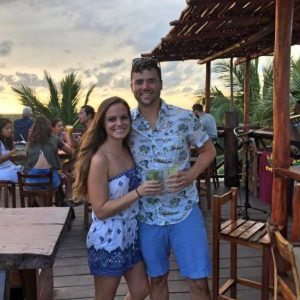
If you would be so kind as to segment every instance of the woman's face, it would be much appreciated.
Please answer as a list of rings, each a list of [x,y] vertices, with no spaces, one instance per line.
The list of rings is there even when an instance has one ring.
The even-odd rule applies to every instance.
[[[53,128],[53,133],[56,135],[60,135],[64,130],[64,126],[62,122],[63,121],[58,121],[54,127]]]
[[[9,123],[7,124],[2,128],[2,132],[1,132],[4,137],[6,138],[10,138],[12,135],[12,125],[13,124]]]
[[[126,138],[126,137],[129,133],[131,128],[130,119],[129,113],[127,109],[123,104],[119,103],[110,106],[105,115],[105,120],[104,124],[107,136],[107,138],[118,139],[122,140]]]

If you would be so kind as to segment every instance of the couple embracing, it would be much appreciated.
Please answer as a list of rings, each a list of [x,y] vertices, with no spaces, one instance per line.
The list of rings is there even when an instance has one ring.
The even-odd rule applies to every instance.
[[[118,97],[110,98],[101,103],[92,124],[82,139],[75,170],[76,180],[74,186],[74,194],[79,199],[88,198],[92,206],[92,224],[87,235],[88,259],[91,273],[94,277],[96,300],[113,300],[123,275],[128,285],[129,292],[125,299],[144,299],[150,294],[151,299],[168,299],[168,287],[169,257],[171,249],[175,257],[182,276],[186,277],[191,290],[192,299],[210,299],[207,277],[211,274],[211,269],[207,237],[203,217],[198,205],[198,194],[193,181],[207,168],[215,156],[215,149],[207,134],[202,131],[198,121],[191,112],[165,103],[160,97],[162,86],[161,70],[157,61],[151,58],[138,58],[133,60],[131,74],[131,89],[139,106],[131,112],[126,101]],[[163,170],[175,164],[178,168],[165,178],[165,183],[155,177],[145,180],[145,174],[150,170]],[[199,156],[192,168],[189,162],[189,153],[191,144],[199,150]]]

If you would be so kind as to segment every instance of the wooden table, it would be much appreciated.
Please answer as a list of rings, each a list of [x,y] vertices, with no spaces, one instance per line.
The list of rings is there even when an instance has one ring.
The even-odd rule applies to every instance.
[[[33,208],[0,208],[0,270],[8,271],[19,269],[24,280],[24,293],[26,300],[53,300],[53,272],[52,268],[62,235],[68,224],[70,219],[69,207],[35,207]]]

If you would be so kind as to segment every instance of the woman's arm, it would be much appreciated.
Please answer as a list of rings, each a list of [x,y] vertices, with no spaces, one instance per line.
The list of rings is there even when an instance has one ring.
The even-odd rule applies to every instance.
[[[99,154],[97,152],[92,159],[89,172],[88,179],[88,197],[91,204],[94,212],[99,219],[105,219],[109,217],[113,216],[125,209],[140,198],[140,196],[158,194],[162,191],[162,184],[157,181],[147,181],[142,184],[136,189],[119,198],[109,202],[108,187],[108,164],[105,158]]]
[[[12,159],[12,155],[16,154],[15,153],[15,150],[13,149],[11,150],[7,153],[5,154],[1,154],[0,152],[0,163],[2,163],[6,161],[7,160],[8,160]]]
[[[63,146],[61,148],[63,151],[72,156],[74,155],[74,151],[68,144],[64,143],[63,142]]]

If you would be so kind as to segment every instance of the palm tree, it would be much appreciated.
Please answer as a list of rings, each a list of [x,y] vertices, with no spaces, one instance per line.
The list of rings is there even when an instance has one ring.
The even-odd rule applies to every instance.
[[[20,101],[23,105],[28,106],[32,108],[34,114],[42,114],[51,120],[52,119],[58,117],[62,119],[66,124],[73,124],[77,119],[77,106],[79,101],[79,97],[81,88],[81,80],[77,78],[77,75],[73,72],[67,75],[61,80],[59,84],[59,89],[48,72],[44,71],[44,75],[46,80],[48,84],[50,96],[47,104],[43,104],[35,95],[35,91],[31,88],[22,84],[11,88],[18,96]],[[91,94],[95,87],[93,84],[88,90],[85,100],[85,104],[88,103],[90,94]]]
[[[258,58],[250,63],[250,67],[250,118],[250,123],[253,124],[263,126],[272,126],[273,116],[273,62],[271,59],[267,61],[262,70],[263,84],[260,84],[258,70]],[[242,121],[243,103],[244,66],[245,65],[238,65],[233,70],[233,77],[234,105],[233,109],[239,113],[239,120]],[[230,99],[223,94],[220,90],[215,87],[212,87],[211,92],[211,112],[216,119],[218,125],[220,125],[223,121],[224,112],[230,110]],[[296,100],[300,100],[300,58],[297,59],[291,58],[291,88],[290,103],[291,111]],[[213,70],[215,71],[224,82],[224,87],[230,87],[230,64],[226,61],[222,60],[222,61],[217,62]],[[198,101],[203,103],[204,95],[204,89],[196,94]]]

